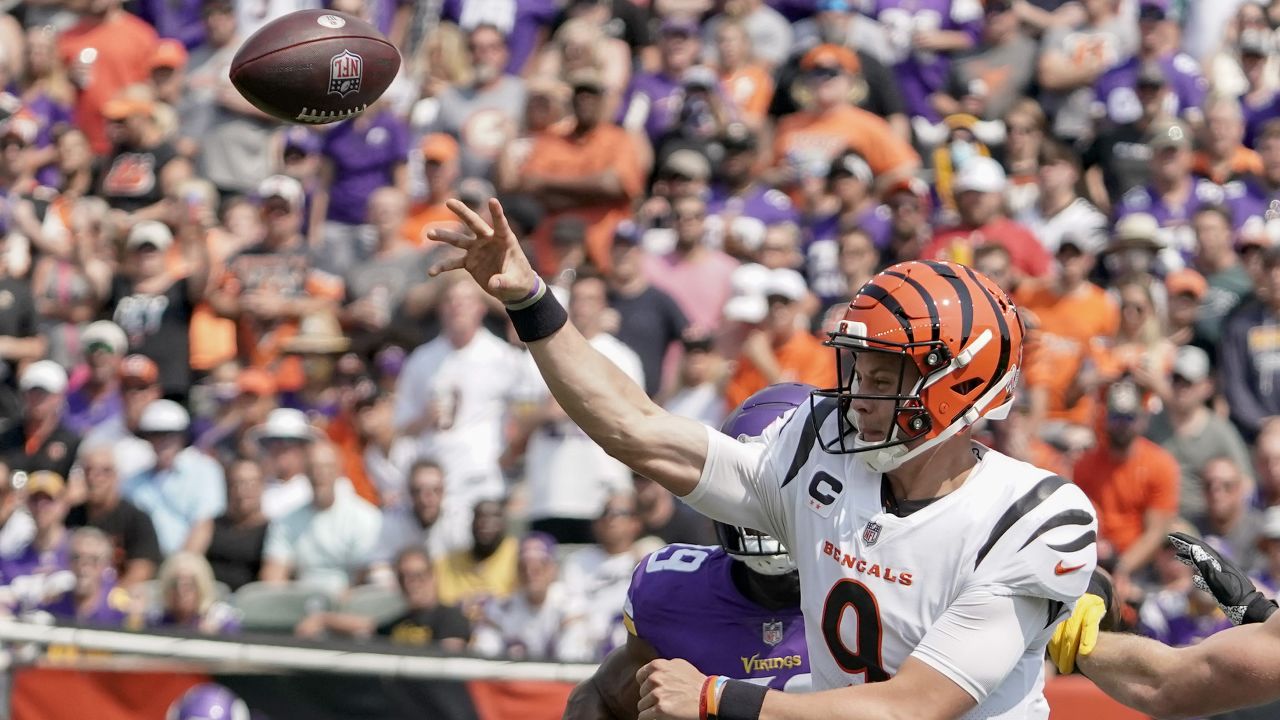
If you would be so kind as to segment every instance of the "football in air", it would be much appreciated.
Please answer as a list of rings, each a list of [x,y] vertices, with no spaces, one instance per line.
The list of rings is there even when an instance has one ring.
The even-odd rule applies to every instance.
[[[245,41],[233,59],[229,74],[232,83],[249,102],[263,112],[285,121],[301,124],[326,124],[355,117],[377,100],[395,78],[401,62],[399,51],[372,25],[351,15],[325,10],[301,10],[281,17],[267,24]]]

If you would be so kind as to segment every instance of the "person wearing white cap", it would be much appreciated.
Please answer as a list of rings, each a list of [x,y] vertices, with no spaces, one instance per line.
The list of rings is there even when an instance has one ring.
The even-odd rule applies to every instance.
[[[807,331],[809,319],[801,313],[801,304],[810,297],[809,289],[800,273],[792,269],[778,268],[769,271],[762,288],[768,311],[762,323],[770,351],[780,373],[781,377],[768,377],[748,356],[746,347],[725,390],[726,400],[730,407],[739,405],[750,395],[772,383],[790,381],[820,385],[836,374],[834,355],[815,337]]]
[[[261,499],[262,512],[270,520],[280,519],[311,501],[311,486],[306,474],[306,448],[322,435],[310,425],[303,411],[290,408],[277,408],[269,412],[265,422],[250,429],[246,438],[258,446],[266,480]]]
[[[122,399],[120,391],[120,372],[121,362],[128,348],[128,340],[123,330],[111,321],[101,320],[89,324],[81,334],[81,344],[83,348],[85,364],[89,371],[86,379],[67,395],[66,421],[69,427],[80,433],[87,433],[91,428],[119,417],[122,412]]]
[[[213,520],[225,510],[226,498],[223,470],[218,463],[194,448],[188,446],[190,418],[186,410],[176,402],[162,399],[153,401],[143,410],[138,426],[138,434],[149,442],[156,454],[153,466],[125,480],[120,492],[124,497],[151,517],[162,552],[166,555],[188,548],[206,547],[213,530]]]
[[[976,156],[967,161],[958,172],[953,186],[959,218],[958,226],[938,232],[920,254],[923,260],[946,260],[970,265],[974,248],[987,243],[999,243],[1008,249],[1014,265],[1022,276],[1047,279],[1053,267],[1053,259],[1041,243],[1025,226],[1010,219],[1005,215],[1003,195],[1008,185],[1004,168],[994,158]]]
[[[157,363],[163,392],[169,397],[184,398],[191,384],[189,361],[190,324],[196,305],[204,300],[208,281],[209,263],[203,236],[198,233],[184,233],[180,248],[186,269],[183,277],[169,271],[168,257],[175,240],[173,233],[167,225],[158,221],[148,220],[134,224],[126,237],[124,255],[118,271],[101,259],[86,259],[85,270],[95,293],[113,322],[123,330],[127,338],[130,352],[145,354]]]
[[[1229,458],[1249,476],[1253,467],[1248,451],[1239,433],[1229,421],[1211,410],[1207,404],[1216,392],[1209,357],[1200,347],[1188,345],[1177,348],[1171,374],[1171,393],[1164,403],[1162,412],[1152,418],[1146,436],[1172,453],[1181,468],[1181,485],[1179,499],[1179,516],[1190,519],[1200,517],[1206,510],[1205,493],[1201,470],[1213,458]]]
[[[0,431],[0,456],[6,460],[12,469],[30,472],[38,470],[51,470],[65,477],[69,475],[81,438],[67,426],[63,418],[68,377],[63,367],[50,360],[40,360],[27,366],[19,377],[18,386],[22,401],[21,414]]]

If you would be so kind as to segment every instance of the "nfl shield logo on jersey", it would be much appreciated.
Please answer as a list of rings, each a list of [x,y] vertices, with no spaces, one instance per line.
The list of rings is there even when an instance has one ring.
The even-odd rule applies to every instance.
[[[337,94],[342,97],[359,91],[361,84],[363,65],[362,57],[344,49],[344,51],[330,59],[330,77],[328,94]]]
[[[763,622],[763,642],[771,647],[775,647],[783,641],[783,621]]]
[[[880,524],[874,521],[869,521],[865,527],[862,535],[862,539],[865,545],[870,546],[876,544],[880,535],[882,527]]]

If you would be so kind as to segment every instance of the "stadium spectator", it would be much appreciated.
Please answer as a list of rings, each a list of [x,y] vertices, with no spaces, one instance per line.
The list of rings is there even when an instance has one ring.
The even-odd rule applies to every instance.
[[[521,375],[518,352],[481,325],[487,309],[481,290],[469,277],[455,278],[442,292],[438,309],[442,330],[439,336],[415,349],[406,360],[395,389],[395,425],[398,433],[417,439],[420,456],[437,458],[443,464],[447,481],[445,512],[467,513],[478,499],[500,496],[503,488],[498,462],[502,449],[502,420],[509,402],[516,397]]]
[[[35,532],[29,543],[13,556],[0,558],[0,578],[6,584],[12,584],[19,578],[30,576],[45,577],[71,568],[70,560],[71,534],[65,522],[68,511],[68,489],[64,478],[56,472],[39,470],[28,474],[24,488],[28,510],[35,523]]]
[[[921,251],[921,258],[971,263],[973,251],[984,244],[993,243],[1002,245],[1007,249],[1020,276],[1034,278],[1047,278],[1052,270],[1052,258],[1036,237],[1024,226],[1008,218],[1003,211],[1003,194],[1007,187],[1005,171],[996,160],[979,156],[971,159],[961,167],[954,184],[958,216],[958,225],[937,232],[928,246]]]
[[[565,415],[535,371],[530,367],[530,385],[538,388],[536,403],[520,421],[524,432],[528,434],[525,468],[525,482],[529,496],[527,512],[532,529],[543,532],[563,543],[588,543],[592,542],[591,525],[607,495],[627,486],[630,474],[626,467],[608,455]],[[599,276],[583,272],[576,276],[570,289],[569,314],[586,339],[638,384],[644,384],[645,376],[640,357],[603,328],[607,307],[606,282]]]
[[[605,278],[608,285],[608,306],[617,313],[618,325],[613,334],[638,356],[644,372],[644,385],[650,396],[657,396],[663,387],[665,362],[671,355],[674,344],[680,341],[688,327],[688,320],[670,295],[652,285],[644,272],[645,252],[640,244],[642,238],[634,223],[624,222],[615,231],[611,254],[612,272]]]
[[[227,502],[222,467],[189,444],[190,416],[183,407],[171,400],[155,400],[145,408],[138,423],[138,434],[151,445],[154,455],[154,464],[135,475],[126,478],[121,491],[124,497],[151,517],[162,552],[167,556],[182,549],[203,548],[212,530],[214,519],[224,511]]]
[[[209,427],[196,439],[195,446],[226,465],[241,457],[255,457],[259,455],[258,440],[251,433],[252,429],[263,425],[277,406],[277,388],[274,378],[264,370],[257,368],[245,368],[236,372],[234,384],[226,389],[227,396],[219,398],[218,407]]]
[[[851,300],[881,265],[881,253],[870,236],[858,225],[842,228],[836,238],[838,251],[837,264],[842,285],[841,290],[826,307],[823,313],[815,317],[819,337],[833,329]]]
[[[875,182],[869,166],[857,153],[847,152],[834,159],[827,173],[824,191],[817,202],[809,204],[810,211],[806,219],[805,276],[823,308],[846,294],[848,289],[840,268],[838,238],[845,229],[856,227],[868,235],[877,249],[888,245],[890,228],[888,210],[879,204],[873,190]]]
[[[706,244],[706,201],[696,195],[676,198],[672,204],[675,240],[674,248],[667,254],[646,256],[645,273],[649,281],[656,287],[671,296],[689,321],[691,327],[700,332],[713,333],[720,327],[723,307],[731,295],[730,278],[737,264],[730,256]]]
[[[1170,543],[1163,542],[1153,562],[1158,583],[1154,592],[1149,593],[1140,607],[1138,616],[1140,633],[1174,646],[1194,644],[1211,634],[1231,626],[1230,622],[1221,612],[1211,596],[1195,588],[1192,582],[1195,571],[1179,562]]]
[[[1126,61],[1111,68],[1099,78],[1095,86],[1097,99],[1106,109],[1108,119],[1116,123],[1131,122],[1138,110],[1134,98],[1134,90],[1140,76],[1153,74],[1157,70],[1165,75],[1172,90],[1168,111],[1171,115],[1183,117],[1189,122],[1198,124],[1210,110],[1204,106],[1208,83],[1201,74],[1198,63],[1190,56],[1172,49],[1177,47],[1179,28],[1176,8],[1167,0],[1138,0],[1138,43],[1137,53]]]
[[[504,144],[515,137],[526,101],[526,91],[523,79],[517,75],[508,74],[507,67],[510,55],[505,32],[490,24],[479,24],[466,31],[466,51],[471,57],[474,78],[468,87],[445,87],[438,95],[440,112],[434,123],[434,130],[447,133],[459,140],[461,173],[463,177],[486,177]]]
[[[600,72],[604,88],[604,117],[613,117],[618,113],[624,93],[630,83],[632,70],[631,51],[624,41],[609,36],[603,27],[584,18],[573,18],[564,22],[541,49],[528,70],[532,79],[528,85],[531,111],[534,91],[539,84],[545,88],[549,82],[558,84],[567,82],[569,77],[583,70],[594,70]]]
[[[434,562],[439,601],[443,604],[460,606],[467,618],[477,618],[488,599],[506,597],[513,591],[516,581],[516,564],[518,552],[518,540],[507,535],[507,509],[500,500],[482,500],[474,506],[470,546],[437,558]]]
[[[932,109],[943,117],[959,112],[967,112],[988,120],[1002,118],[1019,98],[1025,97],[1035,78],[1035,60],[1038,50],[1035,41],[1024,32],[1017,13],[1016,3],[1009,0],[989,0],[983,3],[984,15],[981,34],[971,52],[958,54],[951,63],[945,84],[927,96]]]
[[[1019,214],[1016,219],[1030,230],[1050,253],[1056,254],[1065,237],[1074,237],[1078,248],[1091,256],[1095,255],[1106,245],[1108,219],[1091,203],[1076,192],[1081,179],[1080,157],[1068,146],[1050,139],[1041,145],[1038,179],[1038,198],[1035,204]]]
[[[12,469],[24,471],[51,470],[64,477],[68,476],[81,440],[80,436],[69,428],[64,419],[64,399],[68,381],[66,371],[54,361],[40,360],[26,366],[19,377],[18,386],[22,401],[21,415],[10,416],[8,426],[0,430],[0,455]]]
[[[162,114],[170,112],[169,108],[156,100],[151,89],[145,85],[130,85],[102,107],[102,112],[108,121],[108,135],[112,142],[111,150],[106,154],[97,177],[96,192],[115,210],[121,211],[131,221],[158,219],[163,212],[166,167],[176,160],[181,163],[176,149],[168,137]]]
[[[543,533],[533,532],[521,539],[517,567],[517,586],[509,597],[488,601],[474,627],[472,649],[481,656],[515,659],[566,662],[588,662],[596,658],[595,650],[588,642],[586,611],[581,598],[574,597],[559,579],[559,565],[556,558],[557,545],[554,539]]]
[[[87,326],[81,334],[80,339],[84,349],[84,364],[79,383],[72,382],[73,388],[67,395],[65,419],[67,426],[75,432],[83,434],[104,422],[117,421],[123,411],[123,401],[120,386],[120,366],[128,347],[128,340],[121,328],[111,321],[98,321]]]
[[[190,373],[190,327],[196,305],[204,301],[209,277],[209,259],[203,238],[183,232],[180,248],[188,275],[176,278],[166,266],[166,256],[174,244],[174,236],[169,227],[159,221],[147,220],[132,226],[126,241],[124,257],[117,270],[101,261],[86,262],[85,269],[104,310],[127,335],[130,352],[147,356],[155,362],[159,372],[159,382],[166,397],[183,401],[192,381]]]
[[[1200,536],[1215,541],[1220,550],[1235,563],[1250,572],[1258,566],[1258,543],[1262,535],[1263,518],[1262,513],[1250,505],[1249,498],[1253,483],[1233,457],[1218,456],[1208,460],[1199,470],[1207,508],[1195,521]]]
[[[348,481],[340,476],[340,466],[336,449],[328,442],[314,442],[307,449],[307,476],[312,490],[308,504],[270,522],[265,539],[260,579],[269,582],[285,582],[292,578],[334,594],[344,591],[370,563],[381,528],[382,520],[377,508],[355,494]]]
[[[6,557],[13,556],[29,544],[35,533],[35,523],[25,507],[25,482],[20,482],[24,476],[13,472],[4,460],[0,457],[0,556]]]
[[[1230,211],[1222,206],[1208,205],[1198,209],[1190,223],[1196,239],[1194,267],[1203,277],[1204,289],[1200,294],[1195,325],[1194,343],[1210,352],[1219,345],[1225,321],[1232,312],[1253,295],[1253,284],[1236,250]],[[1166,280],[1171,283],[1172,274]]]
[[[1104,379],[1128,376],[1145,392],[1145,402],[1152,410],[1161,400],[1169,397],[1168,380],[1171,374],[1177,347],[1164,335],[1162,319],[1159,315],[1150,289],[1139,282],[1126,281],[1119,284],[1120,320],[1107,352],[1101,357],[1100,370]]]
[[[212,568],[214,579],[228,586],[233,591],[257,579],[260,575],[269,521],[262,508],[264,482],[262,469],[258,463],[248,459],[240,459],[228,464],[225,477],[227,498],[226,512],[214,519],[213,529],[205,548],[193,547],[191,551],[202,551]]]
[[[638,543],[643,528],[637,508],[637,500],[629,489],[609,496],[593,525],[596,544],[577,550],[565,559],[562,574],[563,581],[571,596],[581,599],[588,614],[588,642],[601,656],[625,641],[626,630],[623,625],[621,611],[635,566],[649,552],[656,549],[652,543]]]
[[[728,411],[724,398],[723,387],[728,378],[726,364],[723,358],[716,352],[713,338],[687,331],[682,341],[682,355],[676,375],[676,383],[663,407],[674,414],[694,418],[711,427],[718,427]]]
[[[354,403],[355,427],[362,450],[360,464],[374,487],[384,513],[408,511],[411,506],[407,482],[417,457],[416,443],[410,438],[396,434],[394,423],[394,398],[391,394],[371,389]]]
[[[238,611],[218,598],[212,568],[202,555],[183,551],[170,556],[161,567],[157,579],[162,605],[151,609],[146,622],[149,627],[191,629],[201,634],[223,636],[239,631],[240,621]]]
[[[457,140],[445,133],[431,133],[424,136],[419,144],[417,153],[420,157],[423,178],[426,188],[424,196],[412,206],[401,230],[402,235],[412,246],[427,247],[433,243],[426,236],[427,231],[438,226],[454,226],[457,217],[445,207],[445,202],[456,196],[456,188],[461,172],[459,156],[460,152]]]
[[[1179,470],[1172,455],[1141,435],[1146,430],[1147,414],[1138,385],[1128,379],[1111,384],[1105,391],[1105,401],[1099,415],[1103,428],[1096,445],[1075,462],[1072,475],[1076,483],[1090,498],[1098,512],[1100,541],[1105,542],[1120,598],[1128,597],[1131,577],[1149,563],[1161,548],[1176,516],[1178,508]]]
[[[306,638],[314,638],[326,633],[366,638],[376,635],[394,644],[418,648],[437,647],[448,652],[460,652],[466,648],[471,636],[470,622],[458,607],[442,602],[438,595],[435,575],[430,558],[422,548],[412,547],[399,552],[394,561],[397,583],[407,606],[404,613],[379,625],[369,617],[348,613],[320,612],[311,614],[295,628],[295,635]]]
[[[135,354],[127,356],[121,361],[119,370],[122,399],[122,413],[117,418],[108,420],[96,426],[85,435],[82,445],[86,449],[105,445],[114,448],[116,470],[120,478],[127,479],[150,466],[155,461],[154,452],[149,444],[140,437],[139,424],[144,411],[152,402],[161,398],[158,369],[151,359],[142,355]]]
[[[1280,348],[1280,338],[1273,338],[1263,329],[1273,324],[1280,309],[1280,248],[1272,247],[1263,251],[1263,269],[1262,283],[1258,288],[1259,299],[1241,308],[1226,320],[1219,352],[1218,365],[1223,383],[1223,393],[1228,403],[1232,420],[1247,441],[1255,441],[1265,419],[1280,413],[1280,393],[1276,389],[1276,371],[1280,366],[1276,361]]]
[[[764,287],[760,289],[769,308],[761,326],[766,343],[748,341],[725,390],[726,401],[731,406],[739,405],[748,397],[768,385],[789,380],[797,382],[820,385],[835,376],[835,356],[807,331],[809,324],[804,315],[803,306],[810,296],[802,276],[796,270],[774,269],[769,271]],[[772,357],[772,361],[755,362],[761,353]],[[773,367],[763,370],[761,366],[776,366],[777,376],[772,375]]]
[[[135,603],[127,590],[116,586],[112,567],[110,539],[97,528],[83,527],[70,534],[68,557],[70,572],[60,574],[43,588],[45,597],[34,609],[47,613],[56,620],[67,620],[106,627],[135,626],[139,620]]]
[[[1196,327],[1202,299],[1207,292],[1207,284],[1199,273],[1189,268],[1184,268],[1167,274],[1164,284],[1167,298],[1167,306],[1165,316],[1165,328],[1167,336],[1173,344],[1196,343]]]
[[[13,241],[9,239],[0,225],[0,296],[8,299],[0,315],[0,417],[12,419],[19,416],[22,404],[18,396],[17,380],[21,364],[38,359],[44,356],[48,347],[48,335],[38,332],[40,313],[30,284],[27,280],[11,271],[8,248]]]
[[[336,316],[328,312],[318,312],[301,317],[298,332],[283,343],[281,349],[286,356],[295,357],[301,361],[303,380],[299,388],[280,392],[280,405],[285,408],[299,410],[321,429],[327,428],[339,415],[341,389],[336,370],[337,362],[350,347],[352,341],[343,333]]]
[[[1215,96],[1210,98],[1204,108],[1204,124],[1203,137],[1200,143],[1202,150],[1196,154],[1194,171],[1220,185],[1250,176],[1257,176],[1263,174],[1263,165],[1259,153],[1243,145],[1245,129],[1243,112],[1239,100],[1233,97]]]
[[[1037,60],[1037,81],[1042,90],[1041,101],[1053,118],[1053,135],[1068,142],[1087,139],[1092,135],[1094,104],[1097,100],[1096,86],[1101,77],[1109,70],[1128,61],[1137,51],[1137,39],[1129,21],[1119,13],[1119,2],[1115,0],[1093,0],[1082,4],[1085,16],[1072,25],[1056,27],[1045,33],[1041,41],[1041,51]]]
[[[1165,448],[1179,464],[1181,475],[1179,513],[1181,517],[1194,520],[1205,513],[1204,480],[1199,473],[1211,459],[1227,457],[1248,476],[1252,475],[1249,453],[1239,434],[1229,421],[1213,412],[1207,405],[1215,393],[1209,358],[1205,351],[1195,346],[1179,347],[1172,368],[1171,395],[1164,399],[1163,411],[1153,417],[1146,433],[1147,437]]]
[[[1147,185],[1150,179],[1152,150],[1147,141],[1155,124],[1164,118],[1170,94],[1167,77],[1161,67],[1148,63],[1141,67],[1136,79],[1135,96],[1140,112],[1136,118],[1122,123],[1108,123],[1099,128],[1096,134],[1083,153],[1083,162],[1086,169],[1085,178],[1090,199],[1105,211],[1110,211],[1114,202],[1133,189]]]
[[[374,560],[369,569],[370,578],[378,582],[390,579],[391,562],[397,553],[409,547],[423,547],[432,558],[441,558],[471,544],[471,535],[465,516],[457,512],[443,513],[446,481],[442,467],[434,460],[420,458],[414,461],[406,473],[403,503],[383,508],[383,525]]]
[[[66,517],[66,524],[70,529],[87,526],[99,528],[111,539],[113,550],[112,559],[119,585],[127,589],[154,577],[163,559],[153,523],[147,514],[122,497],[114,450],[107,446],[101,445],[85,449],[79,457],[78,464],[84,475],[86,491],[85,502],[70,509]]]
[[[699,514],[657,483],[639,474],[632,473],[632,485],[635,495],[637,512],[643,526],[642,534],[659,538],[664,544],[681,543],[703,545],[716,545],[717,541],[713,527],[709,519]]]
[[[762,47],[756,44],[744,22],[736,18],[728,17],[714,27],[708,27],[709,45],[715,48],[714,65],[719,75],[720,91],[733,105],[743,122],[755,129],[760,129],[766,121],[766,114],[773,99],[775,87],[770,71],[772,67],[779,64],[790,52],[790,44]],[[791,32],[791,26],[787,25],[787,32]]]

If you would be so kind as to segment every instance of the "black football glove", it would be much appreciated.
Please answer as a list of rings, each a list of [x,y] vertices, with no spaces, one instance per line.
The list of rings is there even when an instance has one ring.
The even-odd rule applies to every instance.
[[[1196,570],[1193,580],[1196,587],[1213,595],[1231,622],[1236,625],[1263,622],[1277,609],[1277,603],[1264,597],[1256,588],[1245,572],[1225,559],[1203,540],[1183,533],[1173,533],[1168,536],[1180,561]]]

